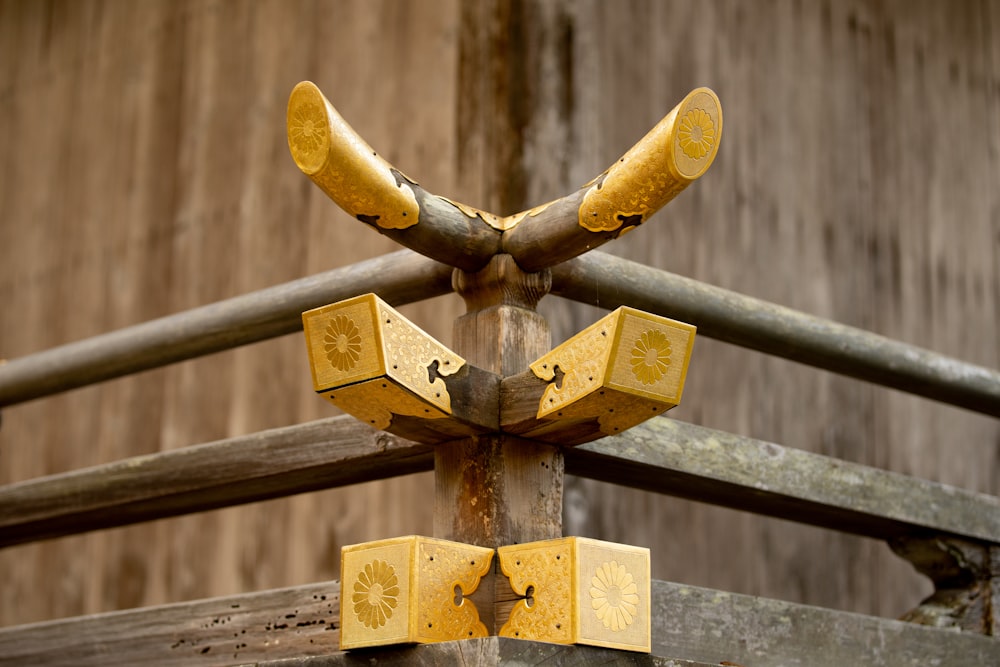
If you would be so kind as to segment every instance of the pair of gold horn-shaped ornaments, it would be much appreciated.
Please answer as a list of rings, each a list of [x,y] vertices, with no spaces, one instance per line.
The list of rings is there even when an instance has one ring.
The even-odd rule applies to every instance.
[[[571,258],[615,238],[643,222],[706,171],[713,162],[721,139],[723,120],[719,98],[708,88],[694,89],[641,140],[607,170],[574,193],[534,208],[504,217],[431,194],[383,159],[347,124],[313,82],[302,82],[295,87],[288,103],[287,128],[290,151],[299,168],[347,213],[400,243],[428,257],[466,271],[480,270],[496,254],[510,254],[523,271],[535,272]]]
[[[424,442],[438,442],[474,434],[500,431],[568,446],[620,432],[679,404],[696,328],[624,306],[538,359],[523,374],[501,379],[471,366],[372,294],[308,311],[303,316],[315,390],[337,406],[374,427]],[[431,194],[380,157],[347,124],[314,84],[305,81],[296,86],[289,100],[287,121],[289,147],[298,166],[346,212],[418,253],[466,272],[480,271],[497,255],[530,273],[541,271],[620,236],[644,221],[706,171],[716,155],[722,130],[721,108],[715,93],[703,87],[691,92],[637,144],[606,171],[571,195],[513,215],[499,216]],[[451,402],[451,394],[468,395],[472,391],[481,400]]]

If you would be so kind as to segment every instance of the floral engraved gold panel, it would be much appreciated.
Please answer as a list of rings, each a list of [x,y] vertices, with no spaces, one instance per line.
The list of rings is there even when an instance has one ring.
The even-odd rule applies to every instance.
[[[412,582],[410,571],[412,544],[403,540],[387,540],[348,547],[342,549],[341,566],[342,598],[340,607],[341,623],[341,648],[352,648],[406,642],[410,633],[409,610]]]
[[[706,157],[711,151],[715,144],[715,125],[709,113],[702,109],[696,108],[687,112],[681,120],[678,132],[678,142],[684,154],[693,159],[698,160]]]
[[[382,375],[384,367],[376,319],[373,313],[371,300],[364,296],[308,311],[303,314],[303,326],[310,357],[314,388],[318,392],[371,379]]]
[[[618,321],[618,336],[615,349],[611,355],[611,366],[608,373],[607,387],[652,399],[676,404],[680,401],[695,336],[696,328],[691,325],[664,318],[633,309],[624,309]]]
[[[341,605],[341,649],[405,643],[428,643],[488,636],[487,629],[480,620],[476,606],[466,597],[476,590],[482,576],[490,570],[493,553],[492,549],[418,536],[408,536],[343,547],[341,561],[341,578],[343,589]]]
[[[610,315],[583,330],[530,365],[532,372],[541,379],[551,381],[540,402],[538,413],[539,418],[555,413],[601,387],[604,381],[606,368],[614,337],[614,315]]]
[[[378,429],[389,428],[394,414],[425,419],[441,419],[451,414],[451,398],[443,379],[459,371],[465,364],[464,360],[439,343],[373,294],[367,294],[303,313],[303,326],[309,352],[315,391],[348,413]]]
[[[700,88],[693,91],[615,164],[595,180],[586,193],[578,211],[578,223],[588,231],[603,232],[624,231],[642,223],[707,170],[716,155],[722,130],[721,104],[715,94],[707,88]]]
[[[351,370],[356,364],[360,358],[361,348],[361,340],[360,331],[354,321],[342,315],[338,315],[330,321],[327,327],[325,338],[325,348],[327,357],[335,368],[344,372]]]
[[[640,600],[637,585],[633,577],[624,567],[613,560],[600,564],[592,578],[590,591],[591,605],[598,619],[614,633],[625,629],[635,621]]]
[[[289,98],[287,114],[287,130],[289,150],[298,167],[348,214],[364,222],[386,229],[404,229],[419,223],[419,206],[409,180],[376,154],[371,148],[345,121],[313,83],[305,81],[295,86]]]
[[[619,433],[678,404],[681,397],[696,330],[693,326],[622,306],[531,364],[530,369],[538,377],[549,382],[539,403],[537,419],[572,422],[596,419],[603,434]],[[559,440],[560,431],[545,425],[536,433],[526,430],[528,436]]]
[[[501,569],[508,578],[515,593],[524,597],[514,605],[508,621],[498,633],[503,636],[565,644],[576,643],[646,652],[650,651],[650,577],[648,549],[577,537],[557,539],[498,548]]]
[[[351,601],[354,612],[362,624],[372,629],[385,625],[398,605],[399,589],[399,580],[393,566],[381,560],[375,559],[363,568],[354,583]]]

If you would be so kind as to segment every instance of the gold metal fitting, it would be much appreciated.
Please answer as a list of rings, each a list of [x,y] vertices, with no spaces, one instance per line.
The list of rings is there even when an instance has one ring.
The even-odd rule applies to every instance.
[[[499,632],[500,636],[564,644],[583,644],[649,653],[651,649],[650,610],[651,589],[649,549],[579,537],[567,537],[498,548],[499,564],[515,593],[523,597],[512,609],[508,620]]]
[[[498,391],[499,379],[466,364],[465,360],[431,337],[374,294],[367,294],[302,313],[315,391],[341,409],[375,428],[392,432],[414,440],[431,443],[497,428],[496,408],[489,409],[489,397]],[[467,401],[453,407],[449,383],[461,395],[475,391],[481,400]]]
[[[621,307],[571,338],[530,365],[533,377],[526,374],[505,380],[502,391],[505,411],[500,418],[505,431],[544,441],[566,444],[578,444],[606,435],[614,435],[668,410],[680,402],[696,331],[694,326],[627,307]],[[536,401],[534,414],[527,414],[530,400]]]
[[[482,576],[490,570],[493,554],[492,549],[420,536],[407,536],[343,547],[341,564],[340,648],[344,650],[364,647],[411,643],[427,643],[484,637],[489,634],[474,604],[464,597],[475,591]]]

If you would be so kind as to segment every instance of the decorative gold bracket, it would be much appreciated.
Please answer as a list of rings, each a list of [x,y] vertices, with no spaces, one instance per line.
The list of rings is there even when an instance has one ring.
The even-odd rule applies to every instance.
[[[466,364],[465,360],[427,334],[374,294],[367,294],[302,313],[315,391],[341,409],[377,429],[389,431],[413,440],[433,443],[497,429],[497,411],[488,409],[490,393],[495,404],[499,378]],[[452,402],[453,391],[465,400]]]
[[[493,549],[419,536],[407,536],[343,547],[341,563],[341,581],[342,585],[340,643],[341,650],[405,643],[427,643],[484,637],[489,634],[474,604],[466,597],[476,590],[482,577],[491,569]]]
[[[522,597],[512,609],[508,620],[499,632],[500,636],[564,644],[586,644],[648,653],[651,649],[650,614],[650,561],[648,549],[578,537],[565,538],[501,547],[498,552],[501,570],[509,579],[513,591]]]
[[[579,444],[602,436],[620,433],[675,406],[680,402],[696,330],[694,326],[623,306],[582,331],[531,364],[531,372],[504,379],[501,384],[501,426],[505,432],[554,443]]]

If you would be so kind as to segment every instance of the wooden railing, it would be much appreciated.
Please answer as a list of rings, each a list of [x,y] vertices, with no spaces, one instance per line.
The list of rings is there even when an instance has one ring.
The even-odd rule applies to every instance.
[[[934,595],[900,622],[662,582],[652,584],[652,656],[640,665],[945,665],[977,667],[1000,663],[1000,499],[657,416],[618,435],[573,445],[535,441],[502,429],[518,420],[501,415],[492,432],[479,414],[470,434],[434,444],[414,442],[343,416],[111,463],[0,487],[0,547],[418,472],[435,470],[435,535],[492,548],[561,535],[562,472],[886,541],[936,585]],[[533,308],[545,293],[607,308],[626,306],[697,325],[698,334],[1000,418],[1000,373],[589,249],[639,224],[701,173],[659,164],[666,152],[642,142],[677,141],[677,109],[594,183],[549,205],[503,218],[431,195],[375,156],[312,86],[302,84],[292,95],[289,132],[312,133],[325,122],[343,134],[319,141],[311,134],[291,151],[301,167],[351,215],[430,258],[408,250],[28,356],[0,365],[0,408],[303,329],[302,312],[372,291],[393,306],[458,291],[471,311],[456,322],[457,349],[477,371],[473,375],[501,414],[518,388],[542,381],[522,371],[548,349],[548,325]],[[0,629],[0,664],[199,665],[291,660],[280,664],[346,664],[373,659],[420,664],[464,664],[610,662],[626,658],[606,649],[549,645],[497,637],[386,649],[356,657],[338,653],[339,583],[327,583]],[[487,629],[497,630],[513,603],[497,577],[477,601]],[[641,208],[617,209],[631,187],[647,187],[656,179],[638,178],[647,167],[665,176]],[[347,196],[315,147],[337,153],[357,187]],[[473,498],[489,517],[486,528],[463,514]],[[685,98],[707,106],[718,102],[701,88]],[[715,130],[721,134],[721,112],[714,106]],[[539,497],[540,516],[530,512]]]
[[[963,633],[764,600],[665,583],[654,584],[654,654],[712,662],[743,657],[747,664],[908,664],[903,657],[939,657],[950,665],[986,665],[1000,653],[997,641],[1000,595],[996,566],[1000,553],[1000,500],[989,496],[659,417],[622,434],[564,450],[567,473],[884,540],[934,578],[945,599],[959,581],[983,603],[934,618],[975,632]],[[131,459],[0,487],[0,545],[6,546],[433,469],[435,448],[374,430],[347,415]],[[611,257],[590,255],[556,268],[553,292],[572,298],[585,294],[609,306],[626,303],[681,316],[698,324],[703,335],[782,355],[809,364],[995,415],[1000,411],[1000,374],[860,331]],[[141,659],[161,664],[211,664],[327,654],[335,650],[337,584],[328,584],[0,629],[0,664],[133,664]],[[5,406],[122,375],[283,334],[301,327],[300,311],[374,287],[385,298],[399,304],[446,291],[452,269],[403,250],[374,264],[392,263],[396,273],[372,271],[368,262],[15,360],[0,368],[0,395]],[[438,657],[459,649],[425,646],[418,653]],[[507,640],[492,638],[481,645],[503,654]],[[599,295],[574,285],[602,285]],[[609,266],[598,282],[584,278]]]

